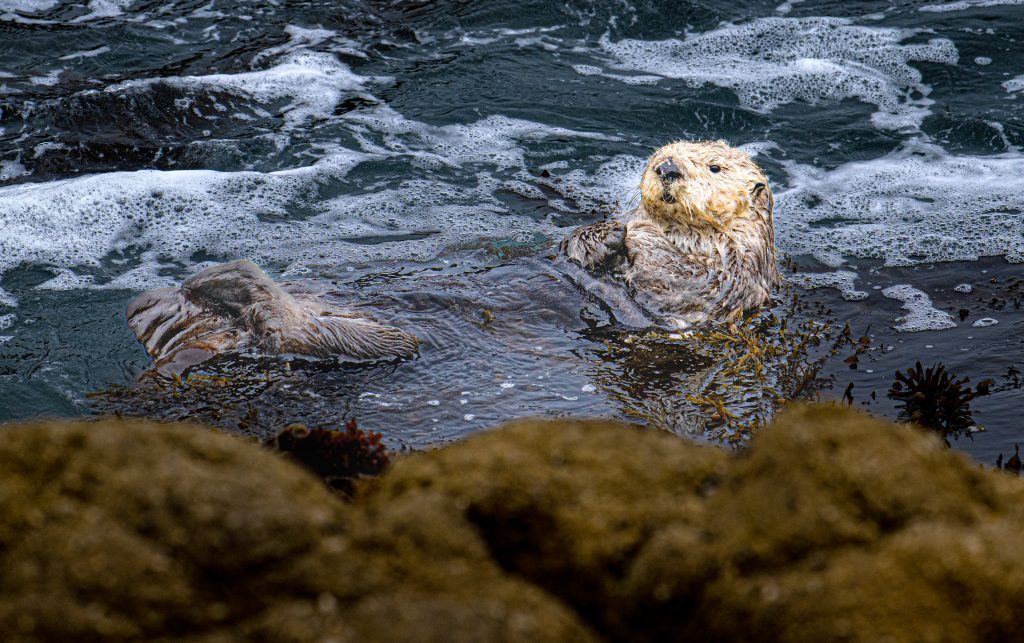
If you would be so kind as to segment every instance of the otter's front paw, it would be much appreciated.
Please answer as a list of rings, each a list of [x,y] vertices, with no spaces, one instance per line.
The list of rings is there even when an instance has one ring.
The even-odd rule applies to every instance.
[[[609,221],[608,224],[610,224],[605,238],[605,245],[610,249],[618,251],[625,245],[627,232],[627,226],[619,221]]]
[[[571,259],[588,268],[593,268],[618,256],[624,250],[626,238],[626,227],[622,222],[613,220],[585,226],[574,231],[562,242],[561,247],[562,252]]]
[[[662,255],[672,255],[677,251],[660,226],[649,221],[643,220],[632,220],[626,227],[624,238],[626,255],[629,263],[634,265],[655,260]]]

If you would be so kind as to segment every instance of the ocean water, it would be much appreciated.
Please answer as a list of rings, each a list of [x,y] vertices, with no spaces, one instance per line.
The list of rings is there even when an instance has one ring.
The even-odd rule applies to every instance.
[[[975,420],[986,429],[954,443],[987,463],[1022,439],[1019,371],[1024,371],[1024,322],[1017,290],[1024,268],[1024,2],[1009,0],[734,3],[622,0],[547,2],[132,1],[0,0],[0,419],[95,413],[91,392],[134,386],[150,362],[124,323],[124,306],[141,290],[173,284],[209,264],[247,256],[281,279],[309,279],[338,299],[416,332],[424,341],[421,357],[411,362],[353,367],[316,363],[272,390],[252,390],[238,405],[269,404],[284,411],[266,422],[354,417],[395,443],[417,447],[460,437],[516,416],[564,414],[630,417],[622,392],[655,398],[685,393],[686,358],[650,367],[642,359],[610,360],[615,328],[644,325],[547,257],[570,228],[629,208],[645,157],[671,139],[724,139],[755,154],[773,182],[778,246],[789,258],[787,276],[807,305],[873,341],[854,369],[838,354],[826,363],[825,399],[852,391],[855,403],[895,417],[897,407],[884,396],[896,368],[941,362],[958,375],[995,381],[992,395],[974,401]]]

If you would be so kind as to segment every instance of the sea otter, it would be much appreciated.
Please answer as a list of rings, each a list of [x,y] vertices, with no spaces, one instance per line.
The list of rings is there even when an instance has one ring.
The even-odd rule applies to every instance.
[[[408,357],[416,354],[419,343],[416,337],[397,328],[385,325],[364,314],[337,309],[312,293],[304,292],[300,284],[276,283],[252,261],[240,260],[207,268],[184,281],[180,288],[164,288],[148,291],[135,298],[127,307],[128,323],[155,362],[157,370],[166,375],[179,374],[189,367],[222,353],[252,351],[264,354],[297,354],[318,357],[336,357],[367,360]]]
[[[670,318],[682,329],[712,318],[732,319],[767,302],[780,277],[776,267],[772,218],[773,198],[765,176],[748,155],[721,142],[675,142],[660,149],[650,158],[641,181],[641,204],[623,221],[608,221],[583,227],[573,231],[560,247],[568,257],[590,269],[609,265],[620,269],[640,304]],[[163,288],[142,293],[127,308],[128,323],[161,372],[172,375],[221,353],[247,351],[265,354],[292,354],[371,360],[415,356],[419,343],[415,336],[362,314],[339,309],[294,283],[276,283],[251,261],[241,260],[208,268],[184,281],[180,288]]]
[[[659,148],[647,163],[640,184],[641,204],[623,219],[597,223],[574,230],[561,244],[562,253],[586,268],[611,268],[619,270],[641,303],[666,317],[683,330],[710,319],[733,319],[768,302],[781,277],[776,266],[773,223],[773,198],[766,176],[749,155],[720,141],[677,142]]]

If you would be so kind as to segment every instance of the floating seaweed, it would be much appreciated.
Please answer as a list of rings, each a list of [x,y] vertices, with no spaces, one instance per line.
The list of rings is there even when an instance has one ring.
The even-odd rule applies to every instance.
[[[766,311],[734,323],[711,323],[683,335],[658,332],[635,334],[609,345],[606,372],[597,373],[597,379],[609,395],[622,403],[624,412],[652,426],[675,432],[702,434],[710,439],[738,443],[766,424],[780,407],[793,400],[812,399],[827,382],[821,374],[825,359],[836,352],[840,344],[855,342],[847,332],[834,337],[830,324],[806,318],[800,321],[795,309],[798,302],[795,297],[775,311]],[[637,373],[649,371],[652,366],[657,366],[662,380],[653,391],[636,391]]]
[[[950,435],[956,435],[976,428],[971,413],[970,402],[980,396],[988,395],[992,380],[983,380],[974,389],[966,385],[971,381],[966,377],[959,379],[949,373],[940,362],[926,369],[917,360],[915,367],[896,372],[894,381],[888,393],[889,397],[903,403],[899,418],[940,433],[947,442]]]
[[[374,372],[374,365],[346,364],[343,368],[334,363],[294,359],[287,361],[238,355],[225,355],[214,359],[176,378],[168,379],[148,371],[130,386],[115,386],[89,395],[92,408],[98,413],[172,421],[189,420],[204,423],[231,433],[252,436],[262,440],[272,437],[293,423],[300,422],[310,426],[330,425],[349,412],[348,402],[365,386],[364,376]]]
[[[311,429],[299,424],[291,425],[272,438],[266,441],[266,445],[288,455],[293,459],[322,477],[329,486],[346,496],[351,496],[357,479],[380,475],[388,466],[390,459],[379,433],[359,429],[354,418],[347,421],[343,431],[325,427]]]
[[[1019,444],[1014,444],[1014,453],[1004,464],[1003,459],[1003,454],[999,453],[995,466],[997,470],[1003,470],[1019,476],[1022,468],[1022,461],[1020,457],[1020,448]]]

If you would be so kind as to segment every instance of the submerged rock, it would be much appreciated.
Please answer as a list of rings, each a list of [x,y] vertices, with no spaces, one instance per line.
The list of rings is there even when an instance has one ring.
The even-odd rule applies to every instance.
[[[346,505],[309,474],[254,444],[191,426],[108,420],[96,423],[37,422],[0,431],[0,626],[9,640],[38,640],[158,638],[298,640],[739,640],[794,641],[1013,640],[1024,595],[1024,540],[1024,482],[986,469],[944,448],[939,437],[835,407],[804,407],[787,411],[738,455],[655,431],[604,421],[520,421],[442,449],[398,459],[383,477],[360,485],[355,501]]]

